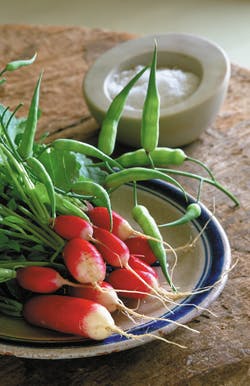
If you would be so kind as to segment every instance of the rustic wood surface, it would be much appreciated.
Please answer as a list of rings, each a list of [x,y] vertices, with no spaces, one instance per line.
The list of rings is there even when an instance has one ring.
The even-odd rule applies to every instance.
[[[230,274],[225,290],[210,308],[218,317],[213,317],[206,312],[191,322],[190,326],[202,332],[198,338],[186,330],[178,330],[171,335],[172,339],[187,346],[185,350],[156,341],[134,349],[101,357],[82,359],[49,361],[25,359],[8,356],[0,356],[0,386],[81,385],[103,385],[107,386],[132,385],[162,386],[171,385],[202,385],[213,386],[220,385],[241,386],[250,384],[249,290],[250,284],[249,254],[250,178],[250,71],[232,64],[232,73],[227,98],[214,124],[194,143],[185,148],[187,153],[204,161],[211,167],[219,180],[235,193],[241,202],[241,208],[232,208],[231,203],[224,195],[210,188],[204,190],[203,201],[211,209],[211,195],[215,198],[216,215],[227,232],[231,244],[233,261],[238,263]],[[33,88],[40,71],[44,70],[41,98],[41,108],[43,113],[39,123],[39,135],[45,131],[50,131],[51,138],[62,137],[69,137],[87,140],[98,132],[98,126],[89,113],[82,97],[81,85],[84,74],[91,64],[99,55],[119,42],[132,38],[130,34],[79,28],[20,26],[0,26],[0,61],[1,67],[9,61],[19,58],[31,56],[38,51],[38,59],[33,66],[8,75],[8,81],[0,93],[1,102],[13,109],[21,100],[24,104],[22,115],[27,111]],[[185,181],[186,185],[192,193],[192,184]]]

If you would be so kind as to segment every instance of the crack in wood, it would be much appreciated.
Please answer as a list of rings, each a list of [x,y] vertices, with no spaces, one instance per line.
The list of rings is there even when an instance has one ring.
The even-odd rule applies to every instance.
[[[54,130],[52,134],[51,132],[48,136],[48,137],[52,137],[51,136],[64,131],[68,129],[70,129],[89,121],[90,120],[92,119],[92,116],[88,115],[90,116],[84,117],[68,125],[59,128]]]

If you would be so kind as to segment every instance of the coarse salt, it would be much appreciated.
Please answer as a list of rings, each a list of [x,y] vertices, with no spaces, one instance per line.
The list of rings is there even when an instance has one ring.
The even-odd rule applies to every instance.
[[[190,72],[186,72],[179,69],[160,68],[156,72],[156,77],[157,85],[160,97],[161,107],[163,108],[168,107],[181,102],[191,95],[198,87],[200,81],[198,76]],[[147,91],[149,75],[149,70],[146,70],[136,83],[131,90],[127,99],[126,106],[127,108],[135,110],[142,110]],[[133,69],[114,73],[109,80],[107,87],[107,91],[110,98],[113,99],[139,71],[141,71],[143,67],[138,65]]]

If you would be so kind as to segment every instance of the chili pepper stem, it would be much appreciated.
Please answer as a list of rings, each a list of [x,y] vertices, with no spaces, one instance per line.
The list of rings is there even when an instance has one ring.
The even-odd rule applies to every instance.
[[[186,159],[186,161],[189,161],[195,163],[199,165],[206,170],[212,180],[216,181],[216,179],[209,167],[201,161],[197,159],[193,158],[189,156],[187,156]]]
[[[133,184],[133,197],[134,205],[135,207],[138,203],[137,198],[137,185],[135,181]]]
[[[201,180],[217,188],[230,198],[234,203],[237,206],[241,205],[240,204],[240,203],[234,194],[232,193],[228,190],[222,185],[219,182],[203,177],[200,176],[189,172],[166,168],[166,169],[161,168],[157,168],[157,170],[168,173],[182,176],[191,178],[196,179],[200,181]]]
[[[146,152],[147,154],[147,156],[149,160],[151,166],[154,170],[155,167],[153,159],[151,155],[151,152]]]

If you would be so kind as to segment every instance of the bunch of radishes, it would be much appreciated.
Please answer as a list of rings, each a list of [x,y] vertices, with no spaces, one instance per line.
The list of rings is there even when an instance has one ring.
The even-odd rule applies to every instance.
[[[62,255],[64,263],[69,274],[66,280],[54,268],[33,266],[22,268],[17,271],[17,281],[22,288],[39,294],[31,297],[24,306],[23,314],[25,319],[32,324],[66,333],[74,334],[97,340],[104,339],[114,332],[124,333],[116,326],[111,313],[117,310],[123,310],[127,313],[138,314],[125,306],[120,297],[141,299],[151,295],[162,299],[157,272],[151,265],[156,259],[151,249],[146,236],[138,235],[124,218],[112,210],[112,231],[111,231],[110,217],[106,208],[102,207],[90,208],[88,213],[91,223],[77,216],[61,215],[56,218],[53,227],[54,231],[66,240]],[[64,286],[65,288],[64,294],[53,294]]]

